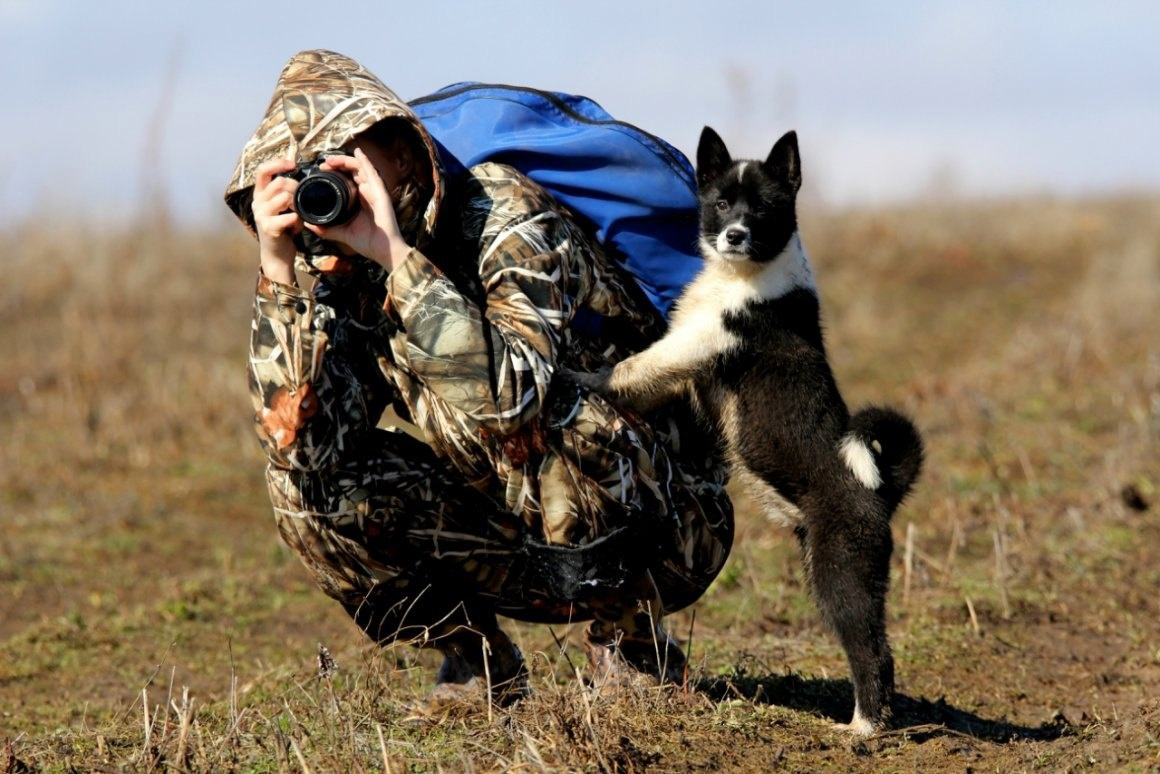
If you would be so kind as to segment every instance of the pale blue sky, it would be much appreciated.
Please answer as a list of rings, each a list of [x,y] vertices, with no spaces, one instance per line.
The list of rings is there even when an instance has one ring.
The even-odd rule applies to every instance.
[[[526,2],[329,2],[0,0],[0,71],[6,92],[0,122],[0,208],[20,218],[47,202],[95,217],[136,213],[151,182],[162,186],[176,214],[199,220],[225,216],[219,197],[242,145],[261,116],[281,66],[297,49],[329,47],[359,59],[406,99],[462,79],[507,82],[586,94],[617,116],[664,137],[691,156],[702,125],[717,127],[738,156],[764,156],[775,139],[789,127],[799,130],[807,191],[814,201],[842,204],[914,199],[949,189],[972,195],[1035,192],[1079,194],[1128,188],[1160,189],[1160,1],[1001,2],[783,3],[765,0]]]

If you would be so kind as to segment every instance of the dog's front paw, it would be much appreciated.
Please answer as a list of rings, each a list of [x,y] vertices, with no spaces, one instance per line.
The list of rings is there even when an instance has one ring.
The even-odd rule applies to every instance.
[[[607,388],[608,379],[612,370],[608,368],[595,372],[580,372],[562,368],[559,373],[562,378],[592,392],[604,393]]]

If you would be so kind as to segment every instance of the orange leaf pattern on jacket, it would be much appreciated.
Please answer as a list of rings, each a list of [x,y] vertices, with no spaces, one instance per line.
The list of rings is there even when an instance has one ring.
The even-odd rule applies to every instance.
[[[298,432],[318,410],[318,404],[311,384],[305,384],[294,390],[286,386],[280,387],[272,396],[269,407],[262,408],[258,413],[260,426],[274,442],[279,449],[285,449],[293,444],[297,437]]]

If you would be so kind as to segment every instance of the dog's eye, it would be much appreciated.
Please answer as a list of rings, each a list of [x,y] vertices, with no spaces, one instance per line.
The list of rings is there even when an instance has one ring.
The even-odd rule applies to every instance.
[[[721,212],[727,211],[729,208],[729,204],[727,200],[721,199],[716,202],[716,209]]]

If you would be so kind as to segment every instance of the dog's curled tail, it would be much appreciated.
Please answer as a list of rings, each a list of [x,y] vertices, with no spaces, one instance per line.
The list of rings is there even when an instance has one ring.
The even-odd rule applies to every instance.
[[[911,491],[920,473],[924,458],[924,448],[920,434],[913,422],[894,408],[871,406],[859,411],[851,417],[849,431],[843,444],[843,451],[852,470],[885,501],[891,514]],[[862,464],[869,463],[873,466],[873,475],[860,476],[854,451],[868,450],[872,459],[865,460]]]

